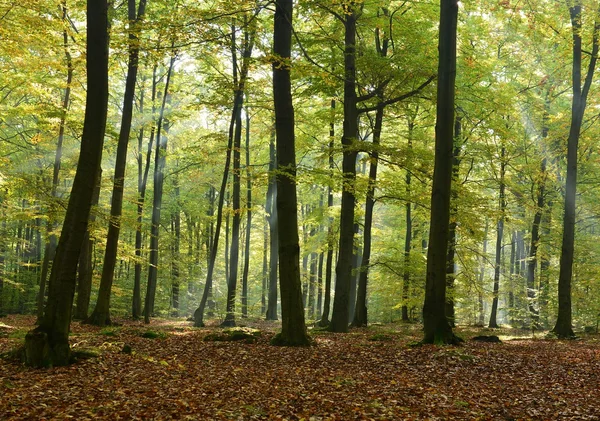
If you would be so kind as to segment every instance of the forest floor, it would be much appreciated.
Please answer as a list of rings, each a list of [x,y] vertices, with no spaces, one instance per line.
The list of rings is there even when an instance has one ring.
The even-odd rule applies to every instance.
[[[72,323],[72,348],[77,349],[94,349],[98,355],[66,367],[46,369],[31,369],[5,359],[0,361],[0,420],[96,419],[125,420],[137,419],[254,420],[600,420],[600,336],[590,335],[575,341],[546,340],[539,334],[533,339],[530,332],[457,330],[466,340],[462,346],[408,346],[421,337],[420,326],[403,324],[385,325],[353,330],[348,334],[335,334],[312,330],[315,346],[307,348],[287,348],[271,346],[268,342],[279,327],[276,323],[243,321],[248,325],[262,330],[262,334],[255,343],[204,341],[205,335],[221,331],[218,327],[193,328],[189,321],[154,319],[150,325],[123,320],[119,327],[99,328]],[[5,353],[23,343],[25,332],[33,326],[34,318],[27,316],[8,316],[0,320],[0,353]],[[480,333],[500,335],[502,343],[481,343],[468,339]],[[131,353],[121,352],[125,344],[131,347]]]

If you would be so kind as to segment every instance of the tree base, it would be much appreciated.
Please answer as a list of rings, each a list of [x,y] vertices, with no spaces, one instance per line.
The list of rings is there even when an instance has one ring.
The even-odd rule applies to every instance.
[[[47,368],[55,366],[64,366],[70,364],[70,348],[68,343],[62,344],[51,344],[47,333],[38,328],[27,333],[25,339],[25,343],[23,357],[23,362],[30,367],[41,368]]]
[[[82,324],[87,324],[102,327],[108,326],[112,326],[115,324],[111,320],[109,314],[104,314],[93,312],[88,318],[82,321]]]
[[[280,346],[303,347],[307,347],[313,345],[312,339],[306,334],[302,335],[298,335],[298,337],[290,338],[284,337],[281,333],[277,333],[272,339],[270,343],[275,346]]]
[[[316,325],[319,327],[327,328],[329,326],[330,322],[328,319],[321,319]]]
[[[220,327],[235,327],[237,326],[234,318],[227,318],[221,323]]]

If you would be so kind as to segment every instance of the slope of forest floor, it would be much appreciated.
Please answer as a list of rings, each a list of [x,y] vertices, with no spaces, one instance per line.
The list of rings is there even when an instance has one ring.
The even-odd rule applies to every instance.
[[[220,331],[217,327],[195,329],[187,322],[172,320],[153,320],[150,325],[128,321],[117,327],[99,328],[72,323],[72,345],[74,349],[95,349],[98,355],[69,366],[43,370],[27,368],[15,362],[0,359],[0,420],[65,419],[90,420],[103,419],[282,420],[559,420],[600,420],[600,337],[592,335],[576,341],[561,341],[527,337],[515,338],[504,336],[501,344],[467,341],[460,347],[408,346],[412,341],[420,339],[419,325],[387,325],[353,330],[348,335],[311,331],[316,344],[309,348],[287,348],[270,346],[269,341],[279,326],[275,323],[247,321],[248,325],[259,328],[264,332],[255,343],[203,341],[205,335]],[[8,316],[0,320],[0,354],[20,345],[35,319],[28,316]],[[467,339],[479,332],[464,329],[462,336]],[[121,352],[125,344],[131,346],[131,353]]]

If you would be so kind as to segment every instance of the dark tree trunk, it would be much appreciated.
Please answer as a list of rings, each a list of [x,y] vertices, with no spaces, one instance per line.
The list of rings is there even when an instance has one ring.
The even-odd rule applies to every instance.
[[[358,130],[357,98],[356,91],[356,23],[361,10],[356,10],[357,5],[349,4],[344,23],[345,31],[344,66],[344,117],[342,141],[343,157],[342,163],[343,181],[339,236],[339,255],[336,267],[336,279],[334,303],[331,322],[329,326],[330,332],[348,332],[348,315],[352,269],[352,261],[354,246],[354,215],[355,199],[354,188],[356,176],[356,164],[357,152],[354,146],[357,140]]]
[[[117,147],[113,188],[109,224],[106,240],[105,254],[96,307],[86,322],[98,326],[110,325],[110,298],[116,262],[121,222],[127,154],[133,115],[133,108],[137,78],[139,50],[139,24],[145,12],[146,0],[140,0],[136,16],[136,0],[128,0],[128,18],[131,26],[129,30],[129,55],[122,112],[121,123]]]
[[[506,161],[505,157],[506,153],[506,149],[503,145],[501,151],[500,174],[499,196],[500,208],[500,216],[497,223],[497,229],[496,248],[494,273],[493,294],[493,298],[489,324],[489,328],[498,328],[497,320],[497,316],[499,296],[499,287],[501,267],[501,258],[503,235],[506,204],[505,193],[505,183]]]
[[[94,242],[90,235],[90,231],[88,226],[82,245],[81,253],[79,258],[77,282],[77,296],[73,319],[84,320],[88,317],[93,275],[93,250]],[[101,186],[101,178],[102,170],[100,170],[97,179],[92,202],[92,208],[98,205]],[[89,223],[93,224],[96,219],[95,213],[91,213]]]
[[[310,267],[309,280],[308,303],[308,314],[309,320],[314,320],[315,318],[316,290],[317,286],[318,254],[316,253],[310,253]]]
[[[448,247],[448,238],[452,169],[455,84],[456,70],[456,41],[458,6],[457,0],[441,0],[439,39],[439,60],[438,75],[435,160],[431,204],[431,216],[427,265],[425,300],[423,308],[424,328],[423,343],[449,344],[457,342],[458,338],[454,335],[445,314],[446,292],[446,258]]]
[[[278,219],[276,203],[277,197],[277,188],[275,171],[277,163],[276,161],[275,138],[275,131],[273,128],[273,135],[271,139],[270,148],[269,177],[269,182],[265,207],[268,214],[268,219],[270,235],[270,239],[269,250],[270,254],[269,259],[269,280],[268,305],[266,315],[266,320],[278,320],[277,311],[278,289],[277,283],[278,279],[278,248],[279,246],[277,224]]]
[[[328,222],[327,245],[327,251],[325,277],[324,303],[319,324],[319,326],[324,327],[329,325],[329,319],[331,295],[331,288],[333,261],[333,254],[335,241],[334,236],[333,217],[329,215]],[[330,124],[330,130],[329,137],[330,139],[328,151],[329,170],[332,177],[333,177],[334,165],[334,159],[333,154],[335,134],[335,124],[333,116],[335,111],[335,106],[336,102],[332,98],[330,108],[331,108],[332,118]],[[331,185],[329,185],[327,194],[328,198],[328,214],[333,206],[333,191]]]
[[[250,257],[250,244],[252,217],[252,175],[250,167],[250,118],[248,109],[246,106],[246,150],[245,154],[246,162],[246,204],[247,212],[245,246],[244,263],[242,281],[242,317],[247,318],[248,316],[248,280]]]
[[[274,24],[274,41],[273,48],[274,56],[278,58],[273,64],[273,81],[277,158],[277,198],[276,202],[278,219],[279,251],[279,263],[282,317],[282,331],[274,338],[273,343],[281,345],[302,346],[311,344],[306,330],[302,300],[299,260],[300,250],[298,232],[296,182],[296,170],[294,120],[294,114],[291,91],[290,68],[286,63],[290,60],[291,54],[292,22],[293,0],[280,0],[276,5]]]
[[[76,274],[80,251],[87,227],[94,189],[101,162],[107,111],[108,94],[108,5],[106,1],[97,0],[87,2],[87,84],[86,107],[80,153],[77,169],[53,266],[50,276],[48,298],[43,317],[38,327],[27,334],[25,340],[25,357],[28,365],[37,367],[67,365],[70,360],[69,336],[72,306],[76,283]]]
[[[567,147],[567,167],[563,224],[563,235],[560,262],[560,269],[558,287],[558,316],[553,331],[559,338],[568,338],[575,337],[572,329],[571,296],[571,282],[573,270],[574,246],[576,211],[577,163],[578,144],[588,95],[592,82],[599,48],[598,35],[600,28],[597,22],[594,29],[591,57],[583,88],[581,84],[582,80],[582,41],[581,37],[582,25],[580,1],[575,1],[574,5],[570,7],[570,13],[573,36],[572,99],[572,106],[571,123]]]
[[[169,126],[169,122],[164,117],[164,113],[167,103],[170,99],[169,87],[176,57],[174,52],[168,68],[156,134],[157,145],[155,151],[154,164],[155,168],[154,175],[154,184],[152,210],[149,255],[148,276],[144,312],[144,321],[147,325],[154,312],[154,304],[157,285],[159,242],[161,212],[163,195],[164,177],[164,171],[166,163],[167,146]]]

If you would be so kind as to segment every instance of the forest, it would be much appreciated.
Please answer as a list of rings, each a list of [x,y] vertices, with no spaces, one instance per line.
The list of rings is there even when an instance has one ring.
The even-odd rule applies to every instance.
[[[302,0],[215,0],[196,2],[185,0],[9,0],[0,5],[0,388],[6,399],[0,403],[0,419],[74,418],[175,419],[598,419],[600,411],[593,403],[599,389],[593,372],[600,367],[599,219],[600,153],[596,145],[600,99],[597,65],[600,42],[600,2],[591,0]]]

